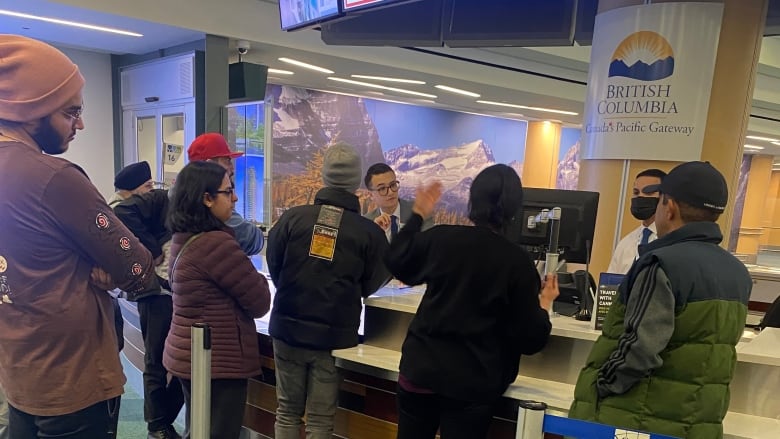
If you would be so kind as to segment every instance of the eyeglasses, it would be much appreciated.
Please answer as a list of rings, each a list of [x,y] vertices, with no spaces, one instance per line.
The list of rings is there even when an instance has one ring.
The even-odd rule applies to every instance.
[[[398,192],[400,185],[399,181],[394,181],[387,186],[380,187],[376,189],[373,189],[374,191],[379,193],[380,195],[385,196],[389,194],[392,189],[392,192]]]
[[[62,114],[66,115],[68,117],[73,121],[75,121],[81,119],[84,108],[83,103],[82,106],[65,110],[60,110]]]
[[[227,194],[225,195],[232,196],[235,192],[235,188],[233,187],[228,188],[230,189],[223,190],[219,190],[215,191],[215,193],[220,194]]]

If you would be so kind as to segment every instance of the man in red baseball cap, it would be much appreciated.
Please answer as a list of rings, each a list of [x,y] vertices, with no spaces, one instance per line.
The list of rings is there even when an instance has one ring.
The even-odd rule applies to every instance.
[[[233,159],[243,156],[243,152],[232,152],[226,140],[220,133],[211,132],[200,135],[192,142],[187,151],[189,161],[212,161],[224,167],[228,172],[232,182],[235,169]],[[232,216],[226,223],[234,230],[237,240],[245,253],[250,256],[257,254],[262,250],[264,243],[264,237],[262,232],[253,222],[247,221],[234,210]]]

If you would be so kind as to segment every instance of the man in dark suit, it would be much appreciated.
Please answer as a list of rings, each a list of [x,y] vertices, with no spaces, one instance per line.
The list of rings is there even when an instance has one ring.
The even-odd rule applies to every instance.
[[[384,230],[389,242],[412,215],[413,202],[399,198],[399,192],[400,184],[393,169],[385,163],[376,163],[369,167],[364,178],[365,187],[370,191],[372,200],[377,207],[376,209],[367,213],[365,217],[375,222]],[[434,224],[433,218],[429,217],[423,222],[422,231],[431,228]]]

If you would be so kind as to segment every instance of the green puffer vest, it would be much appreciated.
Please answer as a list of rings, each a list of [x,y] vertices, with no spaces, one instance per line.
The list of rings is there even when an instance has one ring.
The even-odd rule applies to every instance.
[[[723,437],[722,422],[729,406],[729,387],[736,365],[735,346],[743,333],[752,281],[744,265],[716,244],[723,238],[715,223],[690,223],[643,248],[642,255],[629,272],[605,321],[602,335],[598,338],[578,379],[575,390],[575,399],[568,416],[619,427],[690,439],[718,439]],[[599,400],[596,389],[598,370],[617,348],[619,337],[623,334],[627,297],[639,272],[656,261],[668,276],[675,298],[675,327],[668,345],[660,354],[664,364],[640,380],[626,394],[610,396]]]

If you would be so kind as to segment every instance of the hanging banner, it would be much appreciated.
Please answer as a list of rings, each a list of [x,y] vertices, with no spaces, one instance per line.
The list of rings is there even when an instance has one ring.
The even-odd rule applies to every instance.
[[[596,18],[591,56],[585,119],[583,125],[583,159],[636,159],[682,161],[700,160],[723,10],[723,3],[681,3],[665,3],[618,8],[599,14]]]

